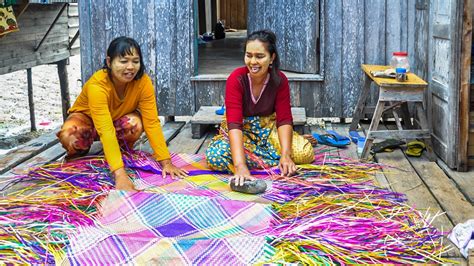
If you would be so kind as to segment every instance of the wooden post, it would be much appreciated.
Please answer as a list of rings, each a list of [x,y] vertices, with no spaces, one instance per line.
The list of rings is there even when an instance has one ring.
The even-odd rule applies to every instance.
[[[66,68],[67,60],[69,59],[65,59],[57,62],[58,74],[60,83],[61,97],[62,104],[63,120],[65,121],[67,118],[67,112],[70,107],[69,82],[68,84],[67,66]]]
[[[460,86],[459,91],[460,89],[459,118],[459,141],[457,155],[457,170],[463,172],[468,171],[468,152],[469,130],[470,91],[471,60],[472,28],[471,4],[469,0],[464,0],[463,11],[462,40],[461,49]]]
[[[32,77],[32,72],[31,68],[28,68],[27,70],[27,74],[28,94],[29,109],[30,115],[30,121],[31,131],[36,131],[35,115],[34,110],[33,90]]]

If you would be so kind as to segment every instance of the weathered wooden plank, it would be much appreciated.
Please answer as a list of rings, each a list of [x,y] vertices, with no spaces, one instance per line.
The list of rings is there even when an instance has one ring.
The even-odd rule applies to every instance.
[[[433,195],[447,214],[451,221],[455,224],[461,223],[474,218],[474,207],[457,188],[455,183],[447,176],[435,162],[430,162],[427,157],[423,157],[418,158],[412,157],[407,157],[409,161],[417,173],[419,175]]]
[[[38,58],[34,60],[30,61],[31,60],[22,60],[18,64],[12,65],[10,65],[6,67],[0,68],[0,74],[10,73],[11,72],[19,70],[24,69],[30,68],[38,65],[51,63],[68,58],[69,56],[69,52],[66,48],[64,51],[53,51],[48,57],[44,58]]]
[[[197,152],[197,154],[205,154],[206,151],[209,145],[212,140],[212,138],[218,133],[217,128],[212,128],[214,129],[210,129],[207,135],[205,140],[202,144],[200,148]]]
[[[103,66],[106,55],[106,51],[111,40],[110,34],[111,28],[109,17],[108,13],[107,15],[105,1],[90,1],[91,15],[91,41],[95,45],[89,44],[88,45],[91,49],[90,53],[91,59],[91,69],[86,70],[88,74],[84,77],[83,75],[82,79],[84,82],[88,80],[90,76],[98,70]]]
[[[197,111],[202,105],[216,105],[220,106],[220,105],[224,104],[225,85],[226,81],[192,81],[192,85],[196,94],[196,107]]]
[[[431,133],[427,130],[405,130],[401,131],[395,130],[378,130],[376,131],[372,131],[370,132],[370,136],[371,138],[380,139],[388,139],[392,138],[399,139],[410,139],[425,138],[429,138]]]
[[[8,172],[8,175],[16,175],[25,174],[30,168],[51,162],[59,159],[64,156],[66,152],[60,143],[56,143],[56,144],[40,153],[29,159],[16,166]]]
[[[389,64],[393,52],[400,51],[406,51],[407,47],[406,39],[402,38],[406,36],[406,16],[407,1],[386,1],[386,10],[390,10],[386,14],[386,19],[385,23],[386,27],[385,38],[386,43],[385,60],[386,63]]]
[[[175,37],[176,52],[173,59],[176,63],[175,68],[170,70],[176,82],[176,87],[174,87],[176,92],[174,100],[172,99],[175,103],[175,107],[171,114],[176,115],[184,115],[192,113],[194,110],[195,98],[190,79],[194,72],[194,51],[193,46],[194,38],[194,20],[192,7],[193,5],[193,0],[189,0],[185,1],[176,1],[175,29],[176,39]]]
[[[16,149],[9,152],[0,158],[0,174],[4,173],[23,162],[31,158],[44,150],[59,142],[55,134],[58,130],[53,130],[53,133],[43,135],[37,138],[32,140],[21,146]]]
[[[79,26],[80,34],[80,39],[81,67],[81,77],[82,81],[86,81],[93,73],[92,62],[92,55],[91,51],[92,47],[92,35],[91,33],[93,29],[92,25],[91,16],[91,0],[80,0],[78,5],[79,9],[80,22]]]
[[[429,190],[417,174],[408,161],[401,150],[397,149],[390,153],[378,153],[376,156],[378,161],[384,164],[394,167],[386,170],[384,173],[394,190],[395,191],[406,194],[408,200],[408,204],[423,212],[427,211],[432,215],[436,214],[436,212],[442,212],[444,211],[430,192]],[[442,214],[432,223],[435,227],[444,231],[451,230],[453,225],[446,214]]]
[[[324,56],[325,66],[325,78],[322,102],[324,102],[321,115],[325,117],[339,116],[342,115],[342,81],[341,77],[342,65],[342,47],[343,41],[342,37],[343,21],[342,6],[340,1],[325,1],[325,37],[325,51]]]
[[[322,101],[324,96],[324,90],[322,82],[300,82],[300,104],[297,106],[301,106],[305,108],[308,117],[321,117],[323,112],[322,110],[324,105],[319,103],[323,102]]]
[[[177,60],[174,56],[177,48],[175,42],[176,34],[175,30],[176,20],[176,1],[163,1],[155,0],[155,29],[160,29],[155,31],[156,47],[160,47],[156,51],[156,60],[157,64],[156,75],[156,80],[155,84],[157,93],[157,101],[160,108],[160,113],[163,115],[171,114],[175,108],[176,81],[174,77],[176,70]],[[169,25],[164,27],[163,25]]]
[[[425,80],[428,80],[428,56],[429,52],[428,41],[429,11],[427,8],[427,4],[423,6],[420,2],[420,4],[415,4],[415,25],[414,40],[415,44],[413,56],[413,61],[411,61],[411,65],[414,69],[412,71]]]
[[[363,75],[360,70],[360,66],[364,61],[364,8],[360,8],[364,6],[363,0],[358,0],[354,1],[343,1],[342,4],[343,12],[343,29],[342,36],[343,40],[342,47],[342,69],[341,73],[342,77],[342,96],[341,100],[342,108],[342,112],[341,117],[347,117],[351,116],[356,105],[359,93],[361,90],[363,83]]]
[[[474,204],[474,186],[471,184],[474,184],[474,169],[472,169],[468,172],[458,172],[451,169],[442,161],[438,159],[438,164],[443,170],[456,184],[459,188],[460,190],[470,202],[472,204]]]
[[[185,123],[183,122],[166,122],[162,127],[163,132],[167,145],[174,138],[179,134],[180,130],[184,127]],[[145,134],[141,137],[143,137],[143,141],[140,142],[135,145],[135,149],[136,149],[147,152],[152,154],[154,153]]]
[[[468,153],[467,149],[469,138],[469,126],[470,94],[471,61],[472,29],[472,16],[471,1],[465,0],[463,5],[462,35],[461,33],[462,41],[462,45],[460,57],[460,86],[459,121],[459,132],[457,166],[458,171],[468,171]]]
[[[384,65],[390,62],[385,62],[385,55],[386,45],[385,41],[386,5],[386,1],[372,0],[367,0],[365,3],[365,10],[364,14],[365,20],[365,54],[364,63],[367,64]],[[376,89],[374,84],[372,84],[371,92],[368,99],[368,105],[375,105],[378,98],[378,90]]]
[[[155,82],[156,64],[156,41],[149,36],[155,36],[155,13],[154,15],[155,7],[155,1],[137,1],[132,5],[133,10],[131,15],[133,16],[132,20],[133,26],[132,24],[133,31],[132,35],[135,40],[140,44],[141,49],[146,71],[151,78],[153,82]]]
[[[187,123],[178,135],[172,140],[170,142],[168,147],[170,152],[176,153],[180,153],[195,154],[199,150],[206,138],[206,135],[199,139],[192,139],[191,123]]]
[[[218,115],[214,112],[222,107],[218,106],[201,106],[199,110],[191,119],[191,124],[218,124],[222,121],[223,117],[222,115]],[[293,125],[302,125],[306,124],[306,116],[305,109],[300,107],[292,107],[291,110],[293,117]]]

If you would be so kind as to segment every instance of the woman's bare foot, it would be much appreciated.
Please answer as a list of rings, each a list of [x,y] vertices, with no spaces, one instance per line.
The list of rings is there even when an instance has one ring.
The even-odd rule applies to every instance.
[[[318,143],[317,139],[316,139],[310,134],[306,134],[302,136],[309,141],[312,145],[312,146],[316,146]]]

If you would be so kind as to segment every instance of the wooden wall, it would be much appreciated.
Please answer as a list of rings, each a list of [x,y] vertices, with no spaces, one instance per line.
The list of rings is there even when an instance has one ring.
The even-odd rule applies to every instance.
[[[322,79],[310,81],[291,81],[293,102],[296,106],[305,106],[308,116],[317,117],[351,117],[362,85],[362,77],[361,64],[388,64],[393,51],[407,50],[414,72],[426,78],[426,62],[427,14],[424,5],[427,0],[320,0],[321,10],[321,39],[324,46],[323,54]],[[87,80],[93,72],[101,66],[107,45],[115,36],[128,35],[137,39],[142,45],[148,71],[155,80],[160,115],[192,115],[201,104],[220,104],[225,83],[217,80],[197,81],[193,78],[196,52],[193,46],[194,28],[193,0],[180,1],[176,0],[163,1],[127,0],[123,5],[117,5],[112,0],[104,1],[79,0],[81,23],[81,45],[83,80]]]
[[[247,29],[247,0],[242,0],[238,1],[232,0],[217,0],[220,1],[220,18],[225,20],[225,26],[230,28],[237,29]]]
[[[81,41],[81,58],[82,80],[86,80],[96,71],[102,67],[107,47],[111,40],[124,35],[133,37],[140,43],[148,73],[154,81],[158,102],[160,115],[188,115],[194,113],[194,95],[192,91],[190,79],[194,72],[194,25],[193,0],[171,0],[167,1],[129,0],[124,1],[119,5],[116,1],[110,0],[103,1],[85,0],[79,0],[79,6]]]
[[[73,3],[69,4],[67,12],[68,16],[68,26],[69,42],[73,41],[74,36],[75,36],[79,29],[79,9],[77,3]],[[77,37],[72,46],[70,51],[71,55],[76,55],[80,53],[80,44],[79,37]]]
[[[0,75],[19,70],[30,68],[38,65],[52,63],[68,58],[70,55],[68,48],[69,39],[68,34],[68,20],[67,11],[63,13],[39,49],[38,51],[33,51],[45,34],[64,4],[60,3],[44,5],[40,4],[30,4],[22,15],[18,19],[19,31],[8,34],[0,39],[0,46],[2,51],[0,54]]]

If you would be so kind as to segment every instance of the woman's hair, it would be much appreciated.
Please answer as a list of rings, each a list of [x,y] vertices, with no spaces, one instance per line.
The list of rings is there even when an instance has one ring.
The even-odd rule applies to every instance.
[[[138,55],[140,59],[140,68],[137,73],[134,79],[136,80],[140,79],[143,75],[145,71],[145,66],[143,60],[142,53],[139,44],[133,39],[125,36],[121,36],[114,39],[109,45],[107,51],[107,55],[110,59],[111,63],[115,58],[133,54],[134,49]],[[108,72],[109,77],[111,74],[110,68],[107,65],[106,59],[104,59],[104,64],[102,68],[109,71]]]
[[[280,77],[278,73],[280,65],[280,61],[279,56],[277,49],[276,43],[277,39],[275,33],[267,29],[255,31],[249,34],[245,42],[244,51],[245,52],[248,41],[252,41],[257,40],[265,44],[267,49],[272,57],[274,53],[275,57],[271,65],[270,75],[272,81],[278,84],[280,80]]]

